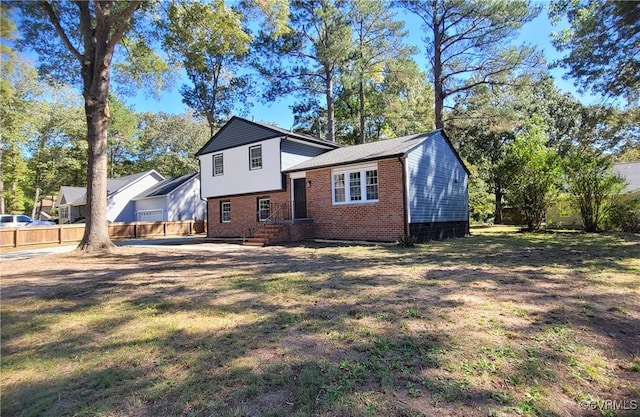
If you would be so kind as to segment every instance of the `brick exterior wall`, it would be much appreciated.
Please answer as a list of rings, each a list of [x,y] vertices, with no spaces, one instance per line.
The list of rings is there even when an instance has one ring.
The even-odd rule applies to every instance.
[[[394,241],[404,234],[404,222],[402,186],[402,164],[396,158],[378,161],[378,182],[379,200],[375,203],[333,205],[331,193],[331,168],[327,168],[307,171],[306,180],[312,183],[307,189],[307,216],[313,220],[312,224],[298,224],[288,227],[288,240],[295,241],[313,238],[348,240]],[[207,233],[209,237],[250,237],[261,223],[257,221],[257,198],[269,198],[272,203],[290,203],[291,199],[290,179],[286,177],[287,190],[264,193],[259,193],[223,198],[209,198],[207,203],[208,211]],[[223,223],[220,216],[220,204],[223,200],[231,202],[231,222]]]
[[[402,164],[397,158],[377,161],[378,167],[378,184],[379,198],[377,203],[371,203],[332,205],[331,167],[308,171],[305,178],[312,183],[307,189],[307,215],[314,220],[315,238],[346,240],[395,241],[404,234],[404,211]]]
[[[269,198],[271,203],[290,203],[290,192],[288,188],[284,191],[279,191],[249,194],[224,198],[209,198],[207,201],[207,233],[208,237],[245,237],[252,236],[255,231],[262,222],[259,222],[257,218],[257,200],[260,198]],[[231,222],[221,222],[220,207],[220,203],[226,201],[231,202]]]

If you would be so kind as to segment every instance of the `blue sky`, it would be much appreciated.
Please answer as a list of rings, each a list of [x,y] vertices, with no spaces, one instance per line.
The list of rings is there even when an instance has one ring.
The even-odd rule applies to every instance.
[[[532,44],[542,50],[548,62],[552,62],[560,56],[551,43],[551,33],[560,29],[552,26],[547,16],[547,12],[544,9],[538,17],[524,26],[516,43],[527,43]],[[253,106],[246,117],[288,129],[293,126],[293,115],[290,108],[294,101],[292,98],[284,97],[272,103],[262,104],[257,96]],[[136,111],[164,112],[179,114],[184,113],[186,109],[179,92],[180,87],[186,80],[182,81],[178,80],[172,90],[164,92],[160,100],[147,97],[141,94],[136,97],[127,98],[126,102]],[[404,18],[406,28],[409,32],[408,43],[418,46],[419,51],[415,58],[424,71],[429,71],[422,39],[419,19],[409,14],[405,15],[399,13],[398,16]],[[599,99],[588,94],[584,95],[578,93],[571,80],[563,80],[564,71],[559,68],[550,69],[550,74],[554,78],[556,86],[562,91],[570,92],[577,98],[587,105]]]

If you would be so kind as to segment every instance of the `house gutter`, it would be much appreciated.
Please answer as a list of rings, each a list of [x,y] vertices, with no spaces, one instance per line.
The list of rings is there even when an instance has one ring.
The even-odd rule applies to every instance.
[[[409,230],[408,221],[409,223],[407,206],[408,204],[408,198],[406,178],[406,165],[405,163],[406,159],[405,155],[397,157],[402,167],[402,179],[403,213],[403,226],[404,236],[409,236]]]

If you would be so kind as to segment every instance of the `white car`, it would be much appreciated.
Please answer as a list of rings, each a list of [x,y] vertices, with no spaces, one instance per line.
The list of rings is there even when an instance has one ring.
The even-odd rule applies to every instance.
[[[18,215],[2,214],[0,217],[0,227],[10,227],[33,226],[41,226],[54,225],[55,223],[48,221],[40,221],[34,220],[28,216],[24,215]]]

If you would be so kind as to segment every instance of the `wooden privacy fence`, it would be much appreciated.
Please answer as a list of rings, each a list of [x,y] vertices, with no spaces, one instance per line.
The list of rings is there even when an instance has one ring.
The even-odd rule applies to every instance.
[[[84,234],[85,224],[66,224],[65,225],[35,226],[12,228],[0,228],[0,247],[10,247],[15,248],[23,246],[46,244],[60,244],[80,242]],[[195,221],[155,222],[113,223],[108,224],[109,235],[112,239],[127,238],[135,238],[180,235],[189,235],[206,232],[206,221]]]

